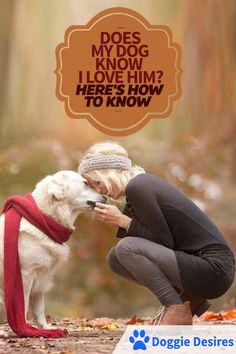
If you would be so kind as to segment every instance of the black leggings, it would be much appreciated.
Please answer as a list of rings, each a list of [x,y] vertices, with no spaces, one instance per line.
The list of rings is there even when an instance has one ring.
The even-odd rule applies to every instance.
[[[133,237],[126,237],[119,241],[117,245],[111,249],[107,257],[107,260],[110,267],[114,272],[128,279],[146,287],[158,298],[162,305],[181,304],[182,302],[180,295],[175,289],[183,290],[176,258],[174,251],[166,247],[143,238],[131,236]]]

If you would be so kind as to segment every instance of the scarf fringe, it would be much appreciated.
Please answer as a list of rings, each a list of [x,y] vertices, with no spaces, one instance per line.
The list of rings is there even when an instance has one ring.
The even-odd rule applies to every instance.
[[[15,327],[14,331],[18,336],[23,337],[33,337],[38,338],[42,337],[47,338],[59,338],[66,337],[68,334],[68,332],[65,328],[64,330],[58,329],[39,329],[35,327],[31,326],[30,326],[25,323],[25,324],[23,327],[22,325]]]

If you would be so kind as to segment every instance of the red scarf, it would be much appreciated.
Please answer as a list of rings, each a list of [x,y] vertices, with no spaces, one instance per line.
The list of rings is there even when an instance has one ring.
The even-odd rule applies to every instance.
[[[27,324],[25,318],[25,312],[23,286],[20,265],[18,250],[18,241],[20,221],[22,216],[53,240],[61,244],[67,241],[72,233],[73,230],[58,223],[48,216],[44,214],[39,210],[35,201],[31,194],[28,194],[22,197],[18,196],[13,196],[7,199],[4,206],[3,211],[5,215],[4,248],[4,298],[7,317],[9,325],[16,334],[23,337],[36,337],[57,338],[66,336],[67,330],[53,329],[48,330],[36,328]]]

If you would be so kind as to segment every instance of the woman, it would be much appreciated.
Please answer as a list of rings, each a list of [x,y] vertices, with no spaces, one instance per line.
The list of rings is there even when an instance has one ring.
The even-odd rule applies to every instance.
[[[85,154],[79,166],[79,171],[96,191],[117,201],[124,197],[126,198],[126,204],[122,214],[116,206],[97,203],[94,209],[97,217],[105,223],[118,228],[117,235],[121,239],[116,246],[111,249],[107,257],[109,266],[114,272],[151,290],[163,306],[158,316],[158,324],[192,324],[192,317],[196,315],[200,316],[210,306],[206,299],[216,298],[224,294],[229,288],[234,280],[235,268],[235,262],[233,254],[220,231],[206,215],[182,192],[171,184],[157,176],[146,173],[142,168],[132,165],[125,149],[115,142],[105,142],[93,145]]]

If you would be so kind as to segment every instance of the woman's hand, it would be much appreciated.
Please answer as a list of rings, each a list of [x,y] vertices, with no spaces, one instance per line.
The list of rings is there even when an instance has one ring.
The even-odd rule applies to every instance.
[[[101,203],[96,203],[96,205],[94,209],[95,214],[96,212],[96,217],[100,220],[109,225],[115,226],[116,227],[120,227],[126,229],[130,223],[132,219],[125,215],[121,213],[121,212],[116,206],[112,205],[108,205]]]

